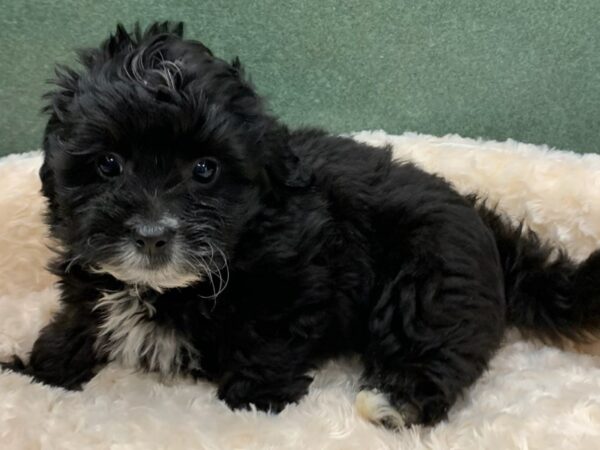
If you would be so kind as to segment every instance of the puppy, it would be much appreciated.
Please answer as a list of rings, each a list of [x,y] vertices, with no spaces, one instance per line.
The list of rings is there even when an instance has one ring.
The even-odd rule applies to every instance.
[[[184,40],[182,24],[156,23],[143,32],[137,26],[131,33],[121,27],[98,48],[81,52],[82,70],[59,69],[56,90],[47,94],[49,119],[43,142],[45,159],[40,173],[48,206],[47,221],[59,255],[50,267],[59,279],[61,309],[41,332],[26,364],[17,359],[3,366],[50,385],[76,390],[109,361],[167,376],[183,374],[216,382],[219,397],[233,408],[255,407],[275,412],[303,398],[312,380],[307,373],[325,359],[344,354],[360,354],[364,363],[363,387],[357,398],[357,408],[368,420],[395,428],[417,424],[433,425],[444,419],[457,397],[483,373],[509,325],[548,341],[583,340],[600,330],[600,253],[595,253],[579,265],[472,198],[459,195],[446,181],[405,162],[394,162],[389,149],[375,148],[313,129],[290,130],[271,115],[245,77],[239,61],[224,62],[198,41]]]

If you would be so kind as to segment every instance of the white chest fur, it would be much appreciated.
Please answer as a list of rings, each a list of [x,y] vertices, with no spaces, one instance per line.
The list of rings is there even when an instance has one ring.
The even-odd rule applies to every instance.
[[[184,362],[191,368],[198,368],[199,355],[190,343],[174,329],[157,323],[153,318],[155,314],[155,308],[147,301],[143,300],[135,288],[122,291],[104,293],[95,308],[100,312],[102,318],[96,342],[96,349],[106,354],[110,360],[115,360],[128,367],[160,372],[163,376],[177,375],[183,367]]]

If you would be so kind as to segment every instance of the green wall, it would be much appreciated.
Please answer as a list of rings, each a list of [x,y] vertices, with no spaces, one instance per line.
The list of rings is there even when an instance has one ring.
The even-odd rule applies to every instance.
[[[600,150],[600,0],[471,0],[433,1],[390,0],[212,1],[0,0],[0,154],[30,150],[39,147],[44,118],[39,113],[42,92],[56,62],[73,63],[73,48],[98,44],[114,27],[115,23],[169,19],[186,21],[189,36],[200,39],[222,57],[239,56],[260,91],[269,98],[272,109],[292,125],[320,125],[336,133],[381,128],[397,134],[409,130],[438,135],[448,133],[502,140],[509,138],[583,152]]]

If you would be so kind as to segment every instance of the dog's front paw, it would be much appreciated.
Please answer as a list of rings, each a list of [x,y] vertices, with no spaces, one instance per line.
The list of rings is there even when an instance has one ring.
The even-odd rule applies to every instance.
[[[308,391],[308,387],[312,379],[306,376],[301,376],[287,382],[287,383],[281,381],[273,382],[258,382],[249,378],[237,375],[229,375],[223,379],[219,387],[218,394],[219,399],[224,400],[231,409],[250,409],[252,404],[259,410],[275,413],[282,411],[288,404],[297,402]]]
[[[41,383],[49,386],[60,387],[69,390],[81,390],[87,376],[86,372],[71,373],[66,371],[50,370],[42,371],[38,370],[29,363],[26,365],[20,357],[13,355],[12,361],[4,362],[0,362],[0,371],[9,371],[31,377],[33,381]]]
[[[6,362],[0,362],[0,370],[8,370],[17,373],[26,373],[26,366],[22,360],[16,355],[12,355],[12,361]]]

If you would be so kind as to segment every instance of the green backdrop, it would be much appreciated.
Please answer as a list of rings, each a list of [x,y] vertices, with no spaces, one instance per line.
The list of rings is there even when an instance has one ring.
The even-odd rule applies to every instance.
[[[375,128],[397,133],[409,130],[439,135],[450,133],[501,140],[509,138],[583,152],[600,150],[600,0],[434,0],[428,1],[408,0],[192,1],[62,0],[0,0],[0,154],[30,150],[39,147],[44,118],[40,115],[40,95],[49,87],[43,83],[51,76],[54,62],[73,63],[73,48],[98,44],[119,21],[130,24],[137,20],[145,24],[156,19],[186,20],[188,35],[201,40],[217,53],[227,58],[239,55],[259,90],[269,98],[272,109],[291,125],[320,125],[336,133]]]

